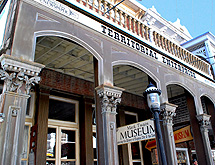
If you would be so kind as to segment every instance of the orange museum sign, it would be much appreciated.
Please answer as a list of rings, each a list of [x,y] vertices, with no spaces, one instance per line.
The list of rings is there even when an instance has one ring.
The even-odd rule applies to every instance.
[[[193,139],[191,132],[191,130],[190,126],[191,125],[187,126],[178,130],[174,131],[174,137],[175,143],[179,143],[191,140]],[[151,151],[151,149],[156,148],[156,140],[154,139],[155,140],[148,141],[145,146],[145,148]]]

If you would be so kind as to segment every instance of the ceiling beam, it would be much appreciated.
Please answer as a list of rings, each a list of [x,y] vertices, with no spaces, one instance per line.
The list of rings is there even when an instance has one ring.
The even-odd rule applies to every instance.
[[[63,40],[61,39],[59,39],[57,40],[51,44],[52,45],[48,48],[51,48],[47,50],[46,48],[47,51],[41,53],[37,55],[36,60],[35,58],[36,61],[43,57],[48,53],[52,51],[58,46],[63,43]]]
[[[52,62],[58,59],[59,58],[60,58],[68,53],[77,47],[77,45],[73,44],[71,44],[67,46],[62,54],[57,53],[53,56],[52,56],[42,63],[45,65],[48,65]]]
[[[75,55],[78,57],[72,56],[68,57],[67,59],[63,61],[58,64],[55,65],[55,68],[60,68],[64,67],[69,64],[80,59],[82,57],[89,53],[86,49],[84,49],[82,50]]]

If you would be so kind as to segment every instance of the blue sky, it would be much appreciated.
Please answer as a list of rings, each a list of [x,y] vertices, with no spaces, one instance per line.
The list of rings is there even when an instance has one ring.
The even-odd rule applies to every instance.
[[[140,0],[142,1],[136,0],[140,3],[147,8],[151,8],[153,5],[163,18],[164,18],[168,21],[175,22],[178,17],[181,21],[181,25],[183,25],[187,28],[190,33],[192,37],[196,37],[208,31],[212,32],[215,36],[215,1],[213,0]]]

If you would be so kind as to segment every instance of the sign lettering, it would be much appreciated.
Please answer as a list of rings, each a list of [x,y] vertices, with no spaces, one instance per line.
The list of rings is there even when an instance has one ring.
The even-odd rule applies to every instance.
[[[190,126],[191,125],[187,126],[178,130],[174,131],[174,139],[176,144],[179,143],[191,140],[193,139],[191,132],[191,130]],[[151,151],[151,149],[156,148],[156,140],[151,140],[153,141],[148,141],[146,145],[145,144],[145,148]]]
[[[155,138],[155,137],[154,120],[147,120],[145,121],[140,122],[125,126],[121,127],[120,126],[117,130],[117,144],[119,145],[128,143],[133,142],[150,139]]]

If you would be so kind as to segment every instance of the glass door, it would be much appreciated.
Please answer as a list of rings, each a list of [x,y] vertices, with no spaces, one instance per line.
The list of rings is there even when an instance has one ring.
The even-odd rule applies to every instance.
[[[48,130],[47,143],[47,160],[46,164],[55,165],[73,165],[77,164],[78,159],[78,151],[77,134],[77,130],[70,128],[59,127],[49,126]]]
[[[78,101],[73,100],[54,96],[50,96],[49,105],[49,117],[48,124],[47,147],[47,155],[46,153],[47,159],[46,164],[55,165],[74,165],[79,164],[79,136],[78,130],[79,132],[78,115]]]
[[[61,146],[60,144],[61,151],[60,149],[60,158],[61,156],[60,164],[63,165],[75,165],[76,163],[76,132],[75,130],[68,130],[60,128],[60,133],[61,137],[60,142]]]
[[[132,143],[128,143],[127,146],[128,144],[129,161],[129,165],[142,165],[144,164],[143,160],[142,147],[142,143],[140,142],[136,142]],[[126,125],[132,124],[138,122],[138,117],[137,113],[136,113],[125,111],[125,121]]]
[[[47,155],[47,160],[46,164],[55,165],[56,163],[57,147],[56,149],[57,133],[57,127],[50,127],[48,128],[47,143],[47,152],[46,157]]]

